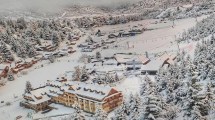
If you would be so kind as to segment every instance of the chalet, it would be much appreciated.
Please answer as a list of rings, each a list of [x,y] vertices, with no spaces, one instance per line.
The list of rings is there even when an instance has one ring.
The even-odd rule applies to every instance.
[[[9,71],[9,67],[5,65],[0,64],[0,77],[6,78]]]
[[[173,65],[174,63],[175,58],[176,60],[177,55],[173,53],[168,54],[166,53],[164,54],[163,54],[157,58],[155,58],[150,61],[148,61],[150,62],[142,66],[141,70],[143,73],[147,73],[146,72],[150,74],[156,74],[159,70],[161,67],[165,67],[166,68],[170,66],[168,65]]]
[[[96,84],[87,84],[82,82],[74,81],[69,81],[65,78],[62,79],[64,80],[60,80],[50,81],[46,84],[46,86],[36,89],[24,94],[24,99],[26,100],[21,103],[21,104],[27,108],[28,108],[32,109],[36,111],[40,111],[45,109],[48,108],[50,103],[55,103],[64,105],[69,107],[73,107],[75,105],[73,104],[78,104],[81,109],[86,112],[91,113],[95,113],[97,106],[101,107],[104,111],[109,112],[113,111],[114,109],[122,104],[123,96],[121,92],[116,90],[116,89],[109,86],[103,86]]]
[[[163,68],[164,62],[164,61],[160,59],[156,58],[158,59],[155,59],[151,61],[147,64],[142,66],[141,70],[144,74],[145,73],[147,72],[147,73],[155,75],[162,66]]]
[[[109,35],[108,36],[109,39],[117,38],[118,36],[119,35],[111,34]]]
[[[21,101],[20,105],[25,106],[28,108],[32,109],[36,111],[41,111],[47,109],[48,109],[49,106],[47,105],[51,104],[51,98],[47,95],[46,91],[47,93],[47,89],[44,85],[44,87],[41,87],[37,89],[33,90],[28,93],[24,94],[23,98],[26,100],[22,102]]]
[[[11,68],[12,73],[18,74],[17,73],[21,71],[22,71],[31,67],[39,61],[37,60],[32,60],[28,62],[26,62],[26,61],[22,63],[15,64],[15,66]]]

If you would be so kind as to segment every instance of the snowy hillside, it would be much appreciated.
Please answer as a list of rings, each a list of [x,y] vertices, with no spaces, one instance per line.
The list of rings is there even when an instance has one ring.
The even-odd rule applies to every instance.
[[[64,7],[55,6],[57,10],[49,9],[33,9],[28,10],[24,9],[0,9],[0,120],[102,120],[215,120],[214,104],[215,96],[215,48],[215,29],[214,0],[141,0],[137,2],[128,0],[123,2],[115,2],[116,5],[109,6],[105,1],[104,4],[68,4]]]

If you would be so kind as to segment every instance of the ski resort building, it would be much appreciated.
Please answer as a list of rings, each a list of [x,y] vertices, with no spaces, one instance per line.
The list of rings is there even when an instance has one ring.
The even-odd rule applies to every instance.
[[[165,67],[167,68],[171,65],[173,65],[177,56],[178,55],[173,53],[169,54],[165,53],[166,54],[163,54],[160,56],[156,58],[151,60],[150,62],[145,65],[142,66],[141,70],[143,73],[147,73],[146,72],[150,74],[154,75],[158,72],[161,67]]]
[[[48,104],[54,103],[61,104],[70,107],[74,107],[75,104],[78,104],[81,109],[86,112],[91,113],[95,113],[96,109],[100,107],[103,108],[104,111],[109,112],[120,106],[123,100],[123,96],[121,92],[109,86],[103,86],[96,84],[87,84],[82,82],[74,81],[68,81],[66,78],[62,77],[63,78],[53,81],[47,82],[47,84],[46,85],[33,90],[28,92],[23,95],[25,100],[25,101],[21,102],[20,105],[32,109],[36,111],[40,111],[45,110],[50,108]]]

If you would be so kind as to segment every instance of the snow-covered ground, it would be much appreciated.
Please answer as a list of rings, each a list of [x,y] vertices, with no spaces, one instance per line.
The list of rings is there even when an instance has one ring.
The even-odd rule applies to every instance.
[[[141,75],[143,76],[130,76],[124,80],[119,83],[121,84],[116,85],[116,88],[121,91],[123,91],[121,92],[125,95],[129,95],[130,93],[135,94],[139,94],[140,88],[140,84],[144,81],[142,81],[145,76],[146,75]],[[147,76],[152,80],[154,80],[154,76]]]
[[[178,49],[176,39],[177,38],[181,36],[183,32],[190,28],[195,26],[196,22],[194,18],[188,18],[186,19],[182,19],[175,21],[175,25],[173,29],[172,25],[172,21],[168,21],[164,24],[169,24],[169,26],[164,27],[163,23],[159,23],[156,25],[157,29],[149,31],[144,32],[143,34],[132,37],[120,39],[119,38],[118,42],[113,45],[110,49],[102,50],[102,55],[111,54],[122,52],[125,52],[143,54],[147,51],[150,53],[155,53],[165,51],[177,51]],[[144,25],[148,28],[153,28],[155,24],[150,24],[155,21],[153,20],[143,20],[145,21],[138,22],[134,22],[123,25],[125,29],[129,29],[133,26],[140,24]],[[103,27],[102,26],[101,31],[104,30],[104,32],[105,32],[122,29],[121,25],[117,25],[115,26],[109,26],[108,30]],[[199,21],[207,17],[208,16],[202,16],[198,18]],[[121,47],[115,48],[114,48],[115,44],[116,45]],[[128,45],[129,43],[129,47],[128,49]]]
[[[26,81],[30,81],[32,83],[33,87],[37,87],[44,84],[47,80],[51,80],[62,74],[66,71],[70,71],[74,69],[74,67],[82,64],[78,62],[78,60],[82,53],[78,50],[77,52],[67,57],[62,58],[58,59],[55,63],[49,64],[44,63],[44,67],[33,69],[26,75],[18,77],[15,81],[9,82],[4,86],[0,88],[0,101],[4,101],[4,103],[0,103],[0,120],[6,120],[4,119],[13,120],[17,115],[22,115],[24,119],[29,119],[31,118],[26,118],[27,114],[32,111],[19,106],[19,102],[22,100],[22,96],[25,87]],[[178,49],[175,40],[175,36],[179,38],[180,34],[189,28],[193,27],[196,23],[195,18],[189,18],[187,19],[183,19],[175,21],[175,26],[173,29],[171,25],[172,21],[168,21],[167,23],[158,23],[156,29],[154,30],[144,32],[143,34],[128,38],[124,38],[119,41],[112,46],[117,45],[122,46],[121,49],[117,48],[118,49],[113,49],[113,48],[101,51],[103,57],[107,54],[113,54],[119,52],[133,52],[141,54],[145,53],[146,50],[150,53],[154,53],[164,51],[170,51],[174,50],[175,51]],[[139,90],[139,86],[141,82],[141,79],[137,77],[128,77],[115,87],[120,90],[124,93],[132,93],[136,94]],[[155,24],[150,24],[156,20],[143,20],[145,21],[133,22],[122,25],[108,26],[104,26],[100,28],[95,29],[101,29],[101,31],[108,32],[115,30],[128,29],[135,25],[141,24],[149,28],[154,28]],[[188,51],[194,51],[195,43],[187,44],[181,44],[180,47],[182,49],[188,49]],[[5,106],[6,102],[11,102],[12,105],[8,106]],[[38,113],[35,116],[38,118],[43,116]],[[197,19],[200,20],[207,16],[203,16]],[[69,111],[73,109],[68,108],[64,111]],[[130,48],[127,47],[127,41],[129,44]],[[52,115],[57,114],[54,110]],[[84,39],[80,41],[81,43]],[[16,96],[19,98],[14,98]]]

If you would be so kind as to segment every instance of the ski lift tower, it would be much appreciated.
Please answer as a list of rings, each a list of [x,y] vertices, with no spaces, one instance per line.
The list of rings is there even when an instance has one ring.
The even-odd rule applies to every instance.
[[[133,71],[135,74],[136,68],[135,64],[135,60],[134,58],[132,62],[133,64]]]

